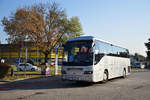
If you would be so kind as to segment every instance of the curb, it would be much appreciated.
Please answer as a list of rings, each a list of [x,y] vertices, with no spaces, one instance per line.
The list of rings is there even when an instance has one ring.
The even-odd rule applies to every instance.
[[[33,80],[31,79],[35,80],[33,79],[44,79],[48,78],[52,77],[50,78],[60,77],[60,75],[55,75],[57,76],[52,75],[46,76],[45,75],[38,77],[26,78],[22,78],[14,80],[10,81],[12,80],[9,81],[5,80],[0,80],[0,84],[4,84],[13,82],[22,81],[29,79]],[[50,80],[54,80],[56,79],[52,79]]]
[[[150,70],[146,69],[142,69],[138,70],[131,70],[131,72],[150,72]]]

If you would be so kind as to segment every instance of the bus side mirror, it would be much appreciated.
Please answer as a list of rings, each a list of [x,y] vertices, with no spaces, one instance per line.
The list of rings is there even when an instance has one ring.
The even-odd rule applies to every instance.
[[[92,46],[93,48],[95,45],[95,43],[93,43]]]

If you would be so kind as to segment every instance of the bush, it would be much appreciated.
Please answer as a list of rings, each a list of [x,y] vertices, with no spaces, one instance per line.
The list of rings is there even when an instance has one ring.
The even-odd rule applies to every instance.
[[[3,78],[8,74],[9,70],[11,67],[10,65],[4,63],[0,63],[0,79]]]

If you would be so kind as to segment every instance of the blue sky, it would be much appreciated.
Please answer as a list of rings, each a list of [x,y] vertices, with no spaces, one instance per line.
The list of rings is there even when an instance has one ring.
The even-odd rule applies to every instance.
[[[143,42],[147,42],[148,38],[150,38],[150,0],[54,0],[58,3],[59,3],[61,7],[65,9],[68,16],[70,17],[74,16],[78,16],[82,25],[84,34],[87,35],[91,35],[102,39],[113,43],[124,47],[129,49],[131,53],[135,53],[135,52],[139,53],[143,55],[147,55],[145,53],[146,49]],[[26,5],[30,5],[40,3],[46,3],[51,0],[0,0],[0,21],[5,16],[7,17],[18,8]],[[3,43],[5,43],[5,39],[7,36],[5,32],[3,32],[3,28],[4,27],[0,26],[0,38]]]

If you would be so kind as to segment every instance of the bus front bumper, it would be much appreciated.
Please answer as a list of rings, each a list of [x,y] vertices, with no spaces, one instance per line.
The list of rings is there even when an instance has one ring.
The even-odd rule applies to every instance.
[[[64,80],[77,81],[82,81],[93,82],[93,78],[92,77],[94,76],[90,75],[62,75],[62,79]]]

